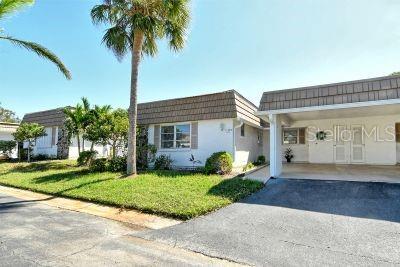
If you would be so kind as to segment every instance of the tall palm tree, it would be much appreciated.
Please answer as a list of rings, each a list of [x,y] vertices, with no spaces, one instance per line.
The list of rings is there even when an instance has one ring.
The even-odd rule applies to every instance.
[[[59,58],[49,50],[39,44],[14,38],[10,36],[4,34],[0,27],[0,41],[8,41],[15,45],[26,49],[35,53],[39,56],[52,62],[56,65],[61,72],[67,79],[71,79],[71,75],[69,71]],[[34,4],[35,0],[0,0],[0,20],[6,17],[28,5]]]
[[[140,60],[143,55],[153,56],[157,54],[157,40],[165,38],[167,39],[172,50],[177,51],[184,47],[186,32],[189,22],[189,7],[188,0],[104,0],[103,4],[97,5],[91,10],[91,16],[94,24],[109,24],[111,27],[107,29],[103,38],[103,42],[116,56],[118,60],[122,60],[126,54],[131,53],[131,86],[129,113],[129,124],[130,122],[128,141],[127,174],[131,174],[136,175],[136,136],[137,114],[137,85]]]

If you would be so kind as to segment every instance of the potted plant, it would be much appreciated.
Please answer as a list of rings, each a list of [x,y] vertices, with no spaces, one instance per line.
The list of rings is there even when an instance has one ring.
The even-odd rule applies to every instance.
[[[287,148],[284,153],[284,157],[285,157],[288,163],[290,163],[292,158],[294,158],[293,152],[291,148]]]

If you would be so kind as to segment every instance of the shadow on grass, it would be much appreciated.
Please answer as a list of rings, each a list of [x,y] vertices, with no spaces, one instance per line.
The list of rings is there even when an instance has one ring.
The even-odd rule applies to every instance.
[[[210,188],[207,194],[221,197],[226,198],[234,202],[239,200],[263,188],[263,184],[260,182],[249,180],[244,180],[238,177],[234,178],[228,179],[222,181],[216,185]]]
[[[16,166],[9,170],[9,172],[34,172],[39,171],[58,170],[62,170],[69,167],[75,167],[75,165],[71,163],[72,164],[68,164],[64,162],[54,161],[47,161],[45,162],[36,162],[24,164],[20,164]]]
[[[53,183],[63,181],[68,181],[79,178],[82,178],[82,176],[88,175],[92,174],[87,170],[82,170],[78,171],[74,170],[75,171],[71,171],[60,173],[56,173],[42,176],[34,178],[32,180],[35,184],[48,183]]]

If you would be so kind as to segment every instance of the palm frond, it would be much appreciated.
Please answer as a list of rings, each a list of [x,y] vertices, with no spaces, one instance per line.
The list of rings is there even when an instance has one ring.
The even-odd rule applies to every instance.
[[[34,4],[35,0],[0,0],[0,19],[1,19],[8,15],[17,11],[26,6]]]
[[[107,29],[102,41],[106,46],[108,48],[113,52],[119,61],[121,61],[125,55],[129,52],[132,46],[131,38],[130,37],[128,33],[126,32],[124,27],[116,26]]]
[[[52,62],[56,65],[62,74],[69,80],[71,79],[71,74],[70,72],[57,56],[51,52],[51,51],[44,47],[39,44],[33,42],[25,41],[17,39],[7,36],[0,36],[0,39],[6,40],[17,46],[24,48],[35,53],[39,56]]]

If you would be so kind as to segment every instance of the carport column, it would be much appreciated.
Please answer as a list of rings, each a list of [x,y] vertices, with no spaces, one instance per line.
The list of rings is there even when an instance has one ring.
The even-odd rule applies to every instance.
[[[281,174],[282,170],[282,150],[281,146],[282,142],[282,126],[281,119],[279,114],[269,114],[270,130],[270,176],[276,178]]]

